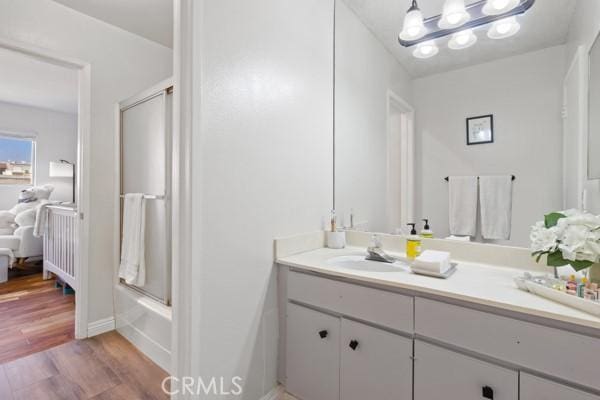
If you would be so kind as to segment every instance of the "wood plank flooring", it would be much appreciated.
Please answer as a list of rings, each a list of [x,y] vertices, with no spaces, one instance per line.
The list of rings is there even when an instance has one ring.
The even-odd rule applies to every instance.
[[[36,353],[73,340],[74,336],[74,325],[75,295],[70,295],[63,296],[61,289],[56,289],[54,279],[43,281],[41,272],[22,270],[18,271],[13,268],[8,282],[0,284],[0,364],[12,360]]]
[[[161,383],[168,374],[141,353],[123,337],[114,331],[88,339],[72,341],[42,352],[0,365],[0,400],[78,400],[82,399],[103,400],[162,400],[170,398],[161,391]]]

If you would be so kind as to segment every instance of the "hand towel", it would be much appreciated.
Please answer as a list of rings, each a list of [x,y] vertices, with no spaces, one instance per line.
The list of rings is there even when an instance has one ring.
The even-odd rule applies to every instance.
[[[59,204],[55,201],[42,200],[44,201],[38,206],[37,205],[33,234],[34,237],[42,237],[46,233],[47,221],[47,207],[52,205]]]
[[[443,274],[447,272],[451,267],[450,257],[450,253],[441,251],[426,250],[414,260],[411,267],[418,270],[422,270],[435,273]]]
[[[479,181],[480,189],[481,229],[483,239],[506,240],[510,239],[511,229],[512,207],[512,176],[482,176]]]
[[[477,186],[478,181],[476,176],[451,176],[449,179],[449,225],[451,234],[459,236],[476,236],[477,211]]]
[[[126,283],[138,286],[144,286],[145,282],[145,202],[143,194],[139,193],[125,194],[124,202],[123,223],[121,254],[119,273],[119,277],[124,279]]]

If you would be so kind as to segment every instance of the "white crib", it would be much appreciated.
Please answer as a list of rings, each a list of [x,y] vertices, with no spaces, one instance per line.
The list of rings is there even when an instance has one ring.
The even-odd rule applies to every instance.
[[[44,279],[49,279],[52,273],[61,279],[72,288],[76,291],[76,276],[77,272],[75,256],[77,241],[77,211],[72,208],[60,206],[47,206],[47,225],[43,243],[43,275]]]

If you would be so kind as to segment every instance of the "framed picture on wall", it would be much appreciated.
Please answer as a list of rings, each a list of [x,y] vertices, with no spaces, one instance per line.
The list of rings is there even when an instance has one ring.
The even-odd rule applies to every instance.
[[[467,145],[483,144],[488,143],[494,143],[494,136],[493,115],[484,115],[482,116],[472,117],[466,119],[466,127]]]

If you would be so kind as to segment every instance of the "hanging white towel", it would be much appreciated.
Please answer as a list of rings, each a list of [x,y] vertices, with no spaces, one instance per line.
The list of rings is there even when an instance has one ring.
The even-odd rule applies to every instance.
[[[477,211],[477,176],[449,176],[449,220],[450,234],[458,236],[476,236]]]
[[[482,176],[479,182],[480,188],[481,226],[482,235],[483,239],[506,240],[510,239],[511,229],[512,207],[512,176]]]
[[[145,282],[145,202],[143,194],[139,193],[133,193],[131,194],[126,194],[124,199],[123,228],[119,277],[124,279],[126,283],[138,286],[144,286]]]

